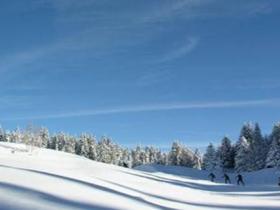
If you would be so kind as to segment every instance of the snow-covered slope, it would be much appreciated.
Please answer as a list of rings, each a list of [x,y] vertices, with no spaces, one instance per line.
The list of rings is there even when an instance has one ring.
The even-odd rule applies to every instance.
[[[266,170],[254,173],[245,174],[245,181],[249,184],[244,187],[207,182],[207,172],[179,167],[149,166],[143,166],[135,170],[94,162],[78,156],[66,153],[43,149],[35,149],[32,153],[26,152],[24,145],[0,143],[0,209],[13,209],[17,210],[34,209],[117,209],[219,209],[261,209],[265,210],[274,209],[280,209],[280,189],[276,184],[277,175],[274,169]],[[14,154],[10,150],[15,150]]]

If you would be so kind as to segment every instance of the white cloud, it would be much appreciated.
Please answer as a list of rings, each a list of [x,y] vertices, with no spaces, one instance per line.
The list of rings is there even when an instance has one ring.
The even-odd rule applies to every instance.
[[[235,101],[225,101],[203,102],[186,102],[172,103],[152,104],[137,106],[128,106],[116,107],[105,109],[101,109],[85,110],[69,112],[54,114],[45,115],[30,117],[24,117],[1,119],[4,120],[26,120],[47,119],[68,118],[75,117],[90,116],[105,115],[127,113],[149,112],[162,111],[177,110],[200,109],[206,109],[229,108],[238,108],[260,106],[271,106],[280,105],[280,99],[265,99],[263,100],[257,100]]]

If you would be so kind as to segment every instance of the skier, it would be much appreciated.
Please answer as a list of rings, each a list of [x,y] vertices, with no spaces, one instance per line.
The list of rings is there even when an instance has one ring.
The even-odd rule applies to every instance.
[[[226,184],[229,183],[230,185],[231,182],[229,177],[225,172],[223,177],[224,179]]]
[[[278,179],[278,186],[280,186],[280,176]]]
[[[212,172],[207,176],[210,178],[211,182],[214,182],[214,180],[216,177]]]
[[[239,174],[236,176],[237,180],[237,184],[240,185],[240,182],[244,187],[245,184],[243,180],[243,178],[241,174]]]

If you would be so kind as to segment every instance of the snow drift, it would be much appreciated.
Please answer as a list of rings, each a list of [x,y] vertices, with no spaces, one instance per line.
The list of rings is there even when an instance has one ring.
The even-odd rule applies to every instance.
[[[257,172],[244,174],[246,186],[227,185],[220,183],[212,183],[207,180],[208,172],[180,167],[162,166],[151,165],[138,167],[136,170],[95,162],[76,155],[45,149],[36,149],[31,153],[27,150],[25,145],[6,143],[0,143],[0,209],[24,210],[29,209],[71,209],[75,210],[80,209],[195,209],[261,209],[266,210],[273,209],[280,209],[280,189],[277,185],[277,173],[275,169],[262,170]],[[221,175],[217,173],[218,181],[222,182]],[[231,174],[232,182],[235,174]]]

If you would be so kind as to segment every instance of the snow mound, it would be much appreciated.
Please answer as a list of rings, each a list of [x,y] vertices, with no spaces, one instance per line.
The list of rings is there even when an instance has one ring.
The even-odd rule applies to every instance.
[[[142,166],[134,170],[96,162],[72,154],[44,149],[35,149],[32,153],[24,151],[25,145],[1,143],[0,148],[0,209],[26,210],[31,209],[41,210],[68,209],[74,210],[83,209],[159,209],[169,210],[174,209],[254,209],[273,210],[280,209],[280,190],[275,181],[275,171],[271,169],[245,175],[245,180],[249,183],[244,187],[219,183],[212,183],[207,180],[207,172],[180,167],[150,166]],[[247,180],[250,176],[252,180],[252,184]],[[16,152],[10,152],[13,148]]]

